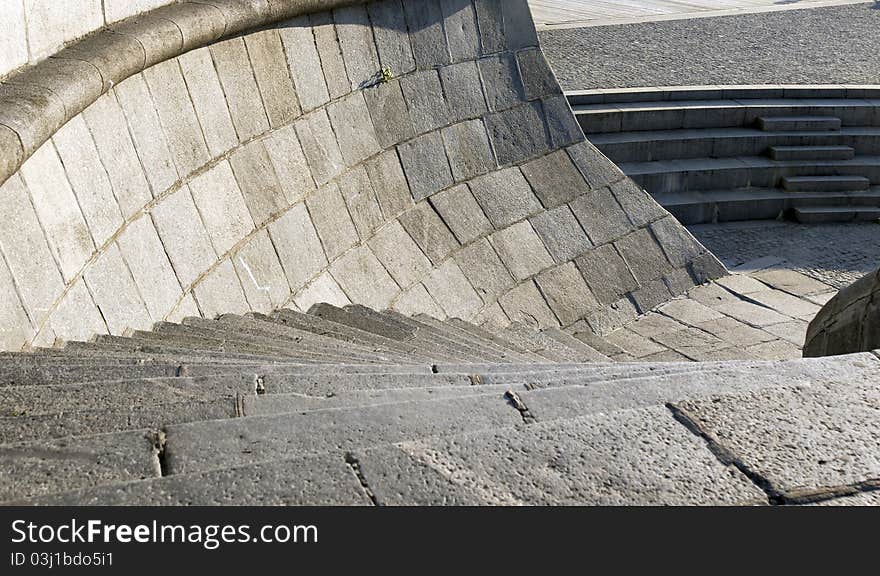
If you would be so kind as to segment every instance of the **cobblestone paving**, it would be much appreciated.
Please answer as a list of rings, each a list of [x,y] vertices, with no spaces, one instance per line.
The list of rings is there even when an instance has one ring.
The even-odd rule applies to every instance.
[[[650,86],[727,84],[880,84],[880,1],[855,5],[675,21],[568,29],[541,32],[541,40],[555,73],[566,90]]]
[[[792,263],[793,269],[839,289],[847,286],[864,275],[880,267],[880,224],[850,224],[806,225],[781,222],[761,221],[724,224],[691,226],[690,230],[702,243],[729,267],[767,256],[780,257]]]

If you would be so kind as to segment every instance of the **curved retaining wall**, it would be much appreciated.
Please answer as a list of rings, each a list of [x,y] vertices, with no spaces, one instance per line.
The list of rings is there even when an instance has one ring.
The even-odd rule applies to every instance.
[[[126,23],[138,40],[128,51],[112,32],[102,32],[25,71],[20,77],[41,79],[48,89],[10,77],[8,86],[19,87],[0,98],[0,130],[24,143],[19,159],[5,155],[9,176],[0,190],[0,320],[5,328],[0,347],[12,349],[147,327],[157,320],[292,306],[306,309],[315,302],[348,303],[501,324],[519,320],[543,327],[585,322],[597,332],[603,332],[706,279],[724,274],[723,267],[674,220],[585,140],[540,50],[525,0],[400,2],[396,0],[353,5],[276,22],[277,16],[310,7],[352,3],[277,1],[264,13],[228,12],[226,20],[185,19],[186,2]],[[169,44],[167,21],[173,16],[183,35]],[[258,2],[225,2],[229,5],[263,5]],[[72,74],[73,66],[93,75]],[[383,68],[394,77],[383,83]]]
[[[811,323],[808,329],[804,350],[804,357],[815,357],[839,355],[858,352],[880,350],[880,270],[864,277],[840,292],[827,303]]]

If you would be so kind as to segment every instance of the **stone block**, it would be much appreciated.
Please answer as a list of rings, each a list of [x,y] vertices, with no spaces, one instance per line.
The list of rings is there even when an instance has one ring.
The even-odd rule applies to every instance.
[[[273,223],[269,225],[269,233],[292,289],[295,293],[324,268],[328,263],[316,231],[304,203],[295,206]]]
[[[570,262],[542,273],[536,278],[537,284],[562,326],[569,326],[589,313],[593,309],[597,308],[601,305],[590,290],[574,263]]]
[[[49,325],[59,339],[66,341],[87,341],[97,334],[107,334],[108,330],[103,318],[91,297],[83,281],[78,280],[68,288],[67,292],[52,312],[49,321]]]
[[[466,61],[440,68],[439,73],[449,111],[451,121],[459,121],[480,116],[488,110],[485,95],[483,91],[479,70],[475,61]]]
[[[342,290],[329,272],[324,272],[304,288],[294,297],[294,301],[301,310],[309,310],[314,304],[325,303],[337,306],[344,306],[351,303],[348,297]]]
[[[393,304],[393,309],[400,313],[410,317],[420,314],[426,314],[434,318],[443,320],[447,317],[445,313],[430,295],[423,284],[418,284],[401,293]]]
[[[28,59],[27,25],[25,7],[22,2],[8,5],[3,16],[4,26],[8,31],[0,41],[0,70],[13,70],[27,63]]]
[[[133,37],[115,33],[105,28],[69,46],[65,49],[52,55],[55,58],[80,60],[92,64],[100,73],[104,81],[104,89],[106,90],[130,76],[143,70],[146,56],[144,49],[139,41]],[[100,24],[90,30],[100,29]]]
[[[363,95],[370,113],[378,142],[383,149],[401,142],[410,138],[414,135],[413,126],[409,111],[400,86],[400,81],[396,79],[386,83],[380,83],[363,91]]]
[[[362,93],[356,92],[347,97],[329,104],[326,109],[342,153],[343,158],[348,166],[353,166],[360,163],[369,157],[379,152],[380,148],[373,128],[373,124]]]
[[[452,250],[458,248],[459,244],[452,233],[444,222],[427,201],[417,205],[412,209],[400,216],[399,220],[408,233],[435,265],[444,260]]]
[[[506,315],[514,322],[518,322],[539,329],[554,328],[559,326],[558,320],[548,305],[546,301],[533,281],[528,281],[520,284],[501,298],[499,302]]]
[[[375,229],[382,225],[384,219],[376,195],[365,168],[360,166],[338,179],[339,188],[358,233],[362,239],[369,238]]]
[[[499,165],[508,165],[518,163],[543,154],[550,149],[550,143],[543,117],[543,110],[540,103],[535,102],[526,104],[500,112],[488,115],[485,120]]]
[[[0,88],[0,123],[15,131],[19,138],[25,153],[31,153],[39,147],[47,136],[55,132],[64,122],[66,118],[63,102],[47,89],[32,85],[25,85],[3,84]]]
[[[203,224],[188,187],[184,186],[154,207],[151,214],[160,238],[175,270],[182,286],[188,287],[217,262],[217,256],[212,246],[210,237]]]
[[[586,182],[565,151],[560,150],[534,160],[521,166],[524,175],[545,207],[552,208],[568,202],[590,190]]]
[[[438,70],[431,69],[414,72],[400,79],[401,88],[407,104],[415,133],[420,134],[442,127],[450,123],[450,111],[441,86]]]
[[[493,227],[485,215],[466,184],[462,184],[438,193],[431,197],[431,203],[443,219],[449,226],[460,243],[464,245],[468,244],[479,237],[489,234],[493,231]]]
[[[481,120],[473,120],[455,124],[442,130],[442,135],[454,178],[458,181],[468,180],[495,168],[495,160],[489,142],[485,126]]]
[[[213,319],[224,313],[243,314],[251,311],[235,269],[229,260],[224,260],[195,285],[193,292],[203,316],[209,319]]]
[[[560,95],[562,91],[541,50],[536,48],[519,51],[516,55],[524,88],[525,97],[529,100],[534,100],[553,95]]]
[[[149,215],[145,215],[131,222],[119,236],[117,243],[145,303],[152,321],[163,320],[176,304],[181,294],[181,289],[178,279]]]
[[[400,291],[398,286],[376,257],[367,246],[361,245],[335,261],[331,266],[330,271],[333,277],[352,301],[379,310],[385,310]]]
[[[183,40],[184,50],[190,50],[220,38],[224,34],[226,24],[224,19],[217,17],[216,9],[206,4],[184,3],[157,8],[152,14],[169,20],[175,23],[180,30]]]
[[[330,98],[319,54],[315,42],[315,38],[307,16],[303,16],[279,24],[278,30],[288,59],[288,66],[303,112],[309,112],[329,102]]]
[[[671,264],[677,268],[682,267],[704,253],[705,249],[698,242],[683,226],[670,216],[655,222],[651,226],[651,230],[664,251]]]
[[[617,202],[610,190],[605,187],[580,196],[571,202],[570,206],[592,242],[597,245],[612,241],[630,232],[633,228],[626,214]]]
[[[4,260],[0,258],[0,320],[5,328],[0,334],[0,345],[2,349],[15,351],[20,349],[34,337],[35,330],[31,323],[23,304],[18,295],[12,275]]]
[[[142,14],[109,27],[110,32],[135,39],[141,46],[144,59],[141,63],[141,68],[147,68],[157,63],[174,57],[181,53],[183,48],[183,38],[180,30],[176,24],[166,19],[147,14]]]
[[[295,129],[315,182],[319,185],[323,185],[340,174],[344,167],[343,157],[335,137],[326,111],[318,110],[296,121],[294,125]]]
[[[273,166],[277,179],[287,203],[291,205],[301,201],[310,191],[314,190],[316,186],[297,135],[295,127],[291,125],[274,132],[262,140]]]
[[[627,178],[611,185],[610,190],[628,216],[634,226],[640,227],[669,215],[666,211],[638,185],[632,180]]]
[[[418,68],[425,69],[450,63],[451,59],[443,26],[443,18],[439,0],[426,0],[416,5],[405,2],[403,7],[406,15],[415,62]]]
[[[528,183],[518,168],[514,167],[489,173],[471,181],[470,186],[475,197],[494,226],[500,229],[541,211],[541,205]]]
[[[266,230],[262,230],[257,233],[231,257],[246,297],[251,309],[258,312],[268,313],[283,306],[290,295],[290,288],[278,256]]]
[[[211,45],[210,50],[225,94],[228,107],[239,139],[243,141],[268,131],[269,121],[256,81],[244,41],[241,37],[237,37]]]
[[[367,172],[383,214],[386,220],[396,217],[401,213],[413,206],[413,199],[399,157],[394,149],[383,152],[365,163]]]
[[[243,218],[246,222],[250,217],[259,227],[275,215],[286,209],[289,204],[276,174],[272,160],[264,144],[265,141],[257,140],[237,149],[229,158],[228,165],[232,168],[234,179],[249,213]],[[228,164],[224,161],[217,166]]]
[[[638,289],[630,293],[630,296],[641,315],[655,308],[662,303],[668,301],[672,295],[669,291],[668,287],[661,279],[657,279],[644,284]]]
[[[550,136],[551,145],[555,148],[559,148],[585,141],[584,133],[572,111],[567,99],[563,94],[547,97],[542,100],[546,123]]]
[[[591,189],[595,190],[621,180],[625,177],[618,167],[605,156],[591,143],[587,141],[568,147],[567,150],[572,160],[581,172]]]
[[[287,124],[301,113],[301,110],[296,92],[286,64],[286,58],[280,36],[276,28],[248,34],[244,38],[255,78],[269,122],[270,127],[277,128]]]
[[[330,97],[332,99],[337,99],[349,93],[352,89],[345,66],[332,14],[328,11],[310,15],[310,22],[313,30],[316,46],[320,59]]]
[[[525,48],[538,46],[538,38],[528,2],[524,0],[513,0],[501,3],[505,35],[508,49],[513,51]]]
[[[117,246],[112,243],[85,272],[84,280],[111,334],[121,335],[128,329],[148,330],[153,322],[131,274]]]
[[[21,141],[17,133],[13,130],[4,125],[0,125],[0,181],[4,181],[18,170],[20,164],[24,159],[24,152]]]
[[[529,222],[524,221],[494,233],[490,238],[492,244],[507,267],[517,280],[524,280],[553,265],[553,260]]]
[[[475,8],[480,36],[481,47],[484,54],[494,53],[503,51],[507,48],[502,11],[502,0],[475,0]]]
[[[128,124],[130,132],[147,179],[154,193],[160,193],[171,187],[179,177],[172,154],[169,142],[163,130],[162,125],[143,75],[139,73],[114,87],[115,96],[122,108]]]
[[[540,213],[529,220],[555,262],[560,263],[570,261],[589,250],[593,245],[568,206],[559,206],[559,207]]]
[[[376,2],[371,2],[366,6],[373,25],[373,31],[381,64],[385,68],[390,69],[395,76],[405,74],[415,69],[415,61],[413,55],[404,11],[400,0],[383,0]]]
[[[490,111],[499,111],[511,108],[525,100],[525,94],[515,55],[510,53],[485,57],[478,61]]]
[[[394,220],[377,231],[375,235],[369,240],[368,244],[372,251],[392,276],[399,286],[406,288],[420,281],[432,268],[431,263],[398,221]]]
[[[482,239],[466,246],[455,255],[455,260],[485,304],[490,304],[509,290],[514,287],[515,281],[487,239]]]
[[[104,89],[103,80],[98,70],[88,63],[84,61],[52,58],[41,61],[40,65],[20,70],[8,77],[7,81],[11,84],[30,85],[50,91],[58,97],[63,105],[67,116],[76,114],[89,105],[103,93]]]
[[[333,13],[340,45],[352,90],[361,89],[376,79],[381,67],[375,43],[373,39],[373,32],[365,6],[358,5],[335,9]]]
[[[194,108],[178,63],[172,60],[151,67],[143,73],[147,83],[170,148],[175,165],[179,174],[185,176],[199,168],[209,161],[210,155]],[[100,147],[102,138],[96,134],[96,142]],[[125,207],[121,205],[125,213]]]
[[[226,253],[255,229],[254,223],[229,162],[223,161],[192,180],[189,184],[193,199],[210,238],[215,254],[222,255]]]
[[[670,266],[659,246],[649,231],[644,228],[627,235],[615,242],[615,246],[628,265],[636,279],[641,285],[646,285],[654,280],[660,279],[671,270]]]
[[[239,140],[227,103],[226,97],[208,47],[182,54],[178,59],[189,94],[205,138],[210,156],[216,157],[238,146]]]
[[[449,317],[468,319],[478,312],[482,306],[482,301],[455,261],[450,259],[434,271],[425,279],[424,284],[430,294]]]
[[[451,56],[454,63],[465,60],[472,60],[480,55],[480,41],[474,9],[471,0],[440,0],[441,8],[444,20],[444,26]]]
[[[743,301],[738,301],[723,304],[717,307],[716,310],[741,322],[756,327],[766,327],[775,324],[789,322],[792,318],[780,314],[762,306]]]
[[[453,184],[452,174],[440,132],[431,132],[398,146],[398,151],[413,197],[417,202]]]
[[[576,261],[577,265],[594,295],[604,304],[611,304],[618,300],[621,296],[637,288],[638,283],[626,264],[613,245],[605,245],[594,249],[580,256]]]
[[[64,168],[51,141],[39,148],[22,166],[20,173],[29,191],[33,205],[52,251],[57,261],[65,281],[69,282],[77,275],[91,256],[95,249],[91,234],[80,209],[75,195],[69,184]]]
[[[92,236],[99,247],[103,245],[113,236],[123,223],[121,212],[114,196],[112,186],[103,167],[93,139],[81,115],[73,118],[52,137],[53,141],[71,186]]]
[[[331,183],[313,193],[307,200],[308,209],[329,261],[333,261],[351,247],[358,243],[359,239],[356,229],[350,217],[348,209],[337,184]]]

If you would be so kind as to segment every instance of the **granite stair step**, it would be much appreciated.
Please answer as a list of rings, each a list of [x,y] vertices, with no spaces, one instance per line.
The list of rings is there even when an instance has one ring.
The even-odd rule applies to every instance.
[[[520,346],[511,340],[505,338],[501,335],[457,318],[450,318],[447,322],[466,332],[468,332],[478,337],[489,340],[506,349],[512,350],[521,356],[524,361],[540,362],[544,360],[541,356],[533,353]]]
[[[868,190],[871,185],[871,181],[867,178],[862,176],[844,175],[838,175],[820,176],[796,176],[784,177],[782,180],[782,185],[785,190],[794,192],[805,191],[831,192],[836,191],[851,191]]]
[[[772,146],[769,150],[770,157],[775,160],[786,161],[817,160],[850,160],[855,158],[856,153],[855,149],[849,146]]]
[[[841,130],[842,122],[840,118],[832,116],[763,116],[758,119],[758,126],[764,131],[770,132],[779,131],[820,131],[824,130],[833,131]]]
[[[862,206],[803,206],[795,208],[795,217],[798,222],[810,224],[854,222],[876,222],[880,221],[880,205],[874,207]]]

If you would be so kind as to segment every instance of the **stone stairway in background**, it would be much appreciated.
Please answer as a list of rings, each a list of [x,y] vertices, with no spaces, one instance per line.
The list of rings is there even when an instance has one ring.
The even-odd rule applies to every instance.
[[[587,138],[684,224],[789,217],[805,223],[870,221],[880,217],[880,90],[873,88],[807,87],[753,87],[681,88],[575,92],[568,96]]]

